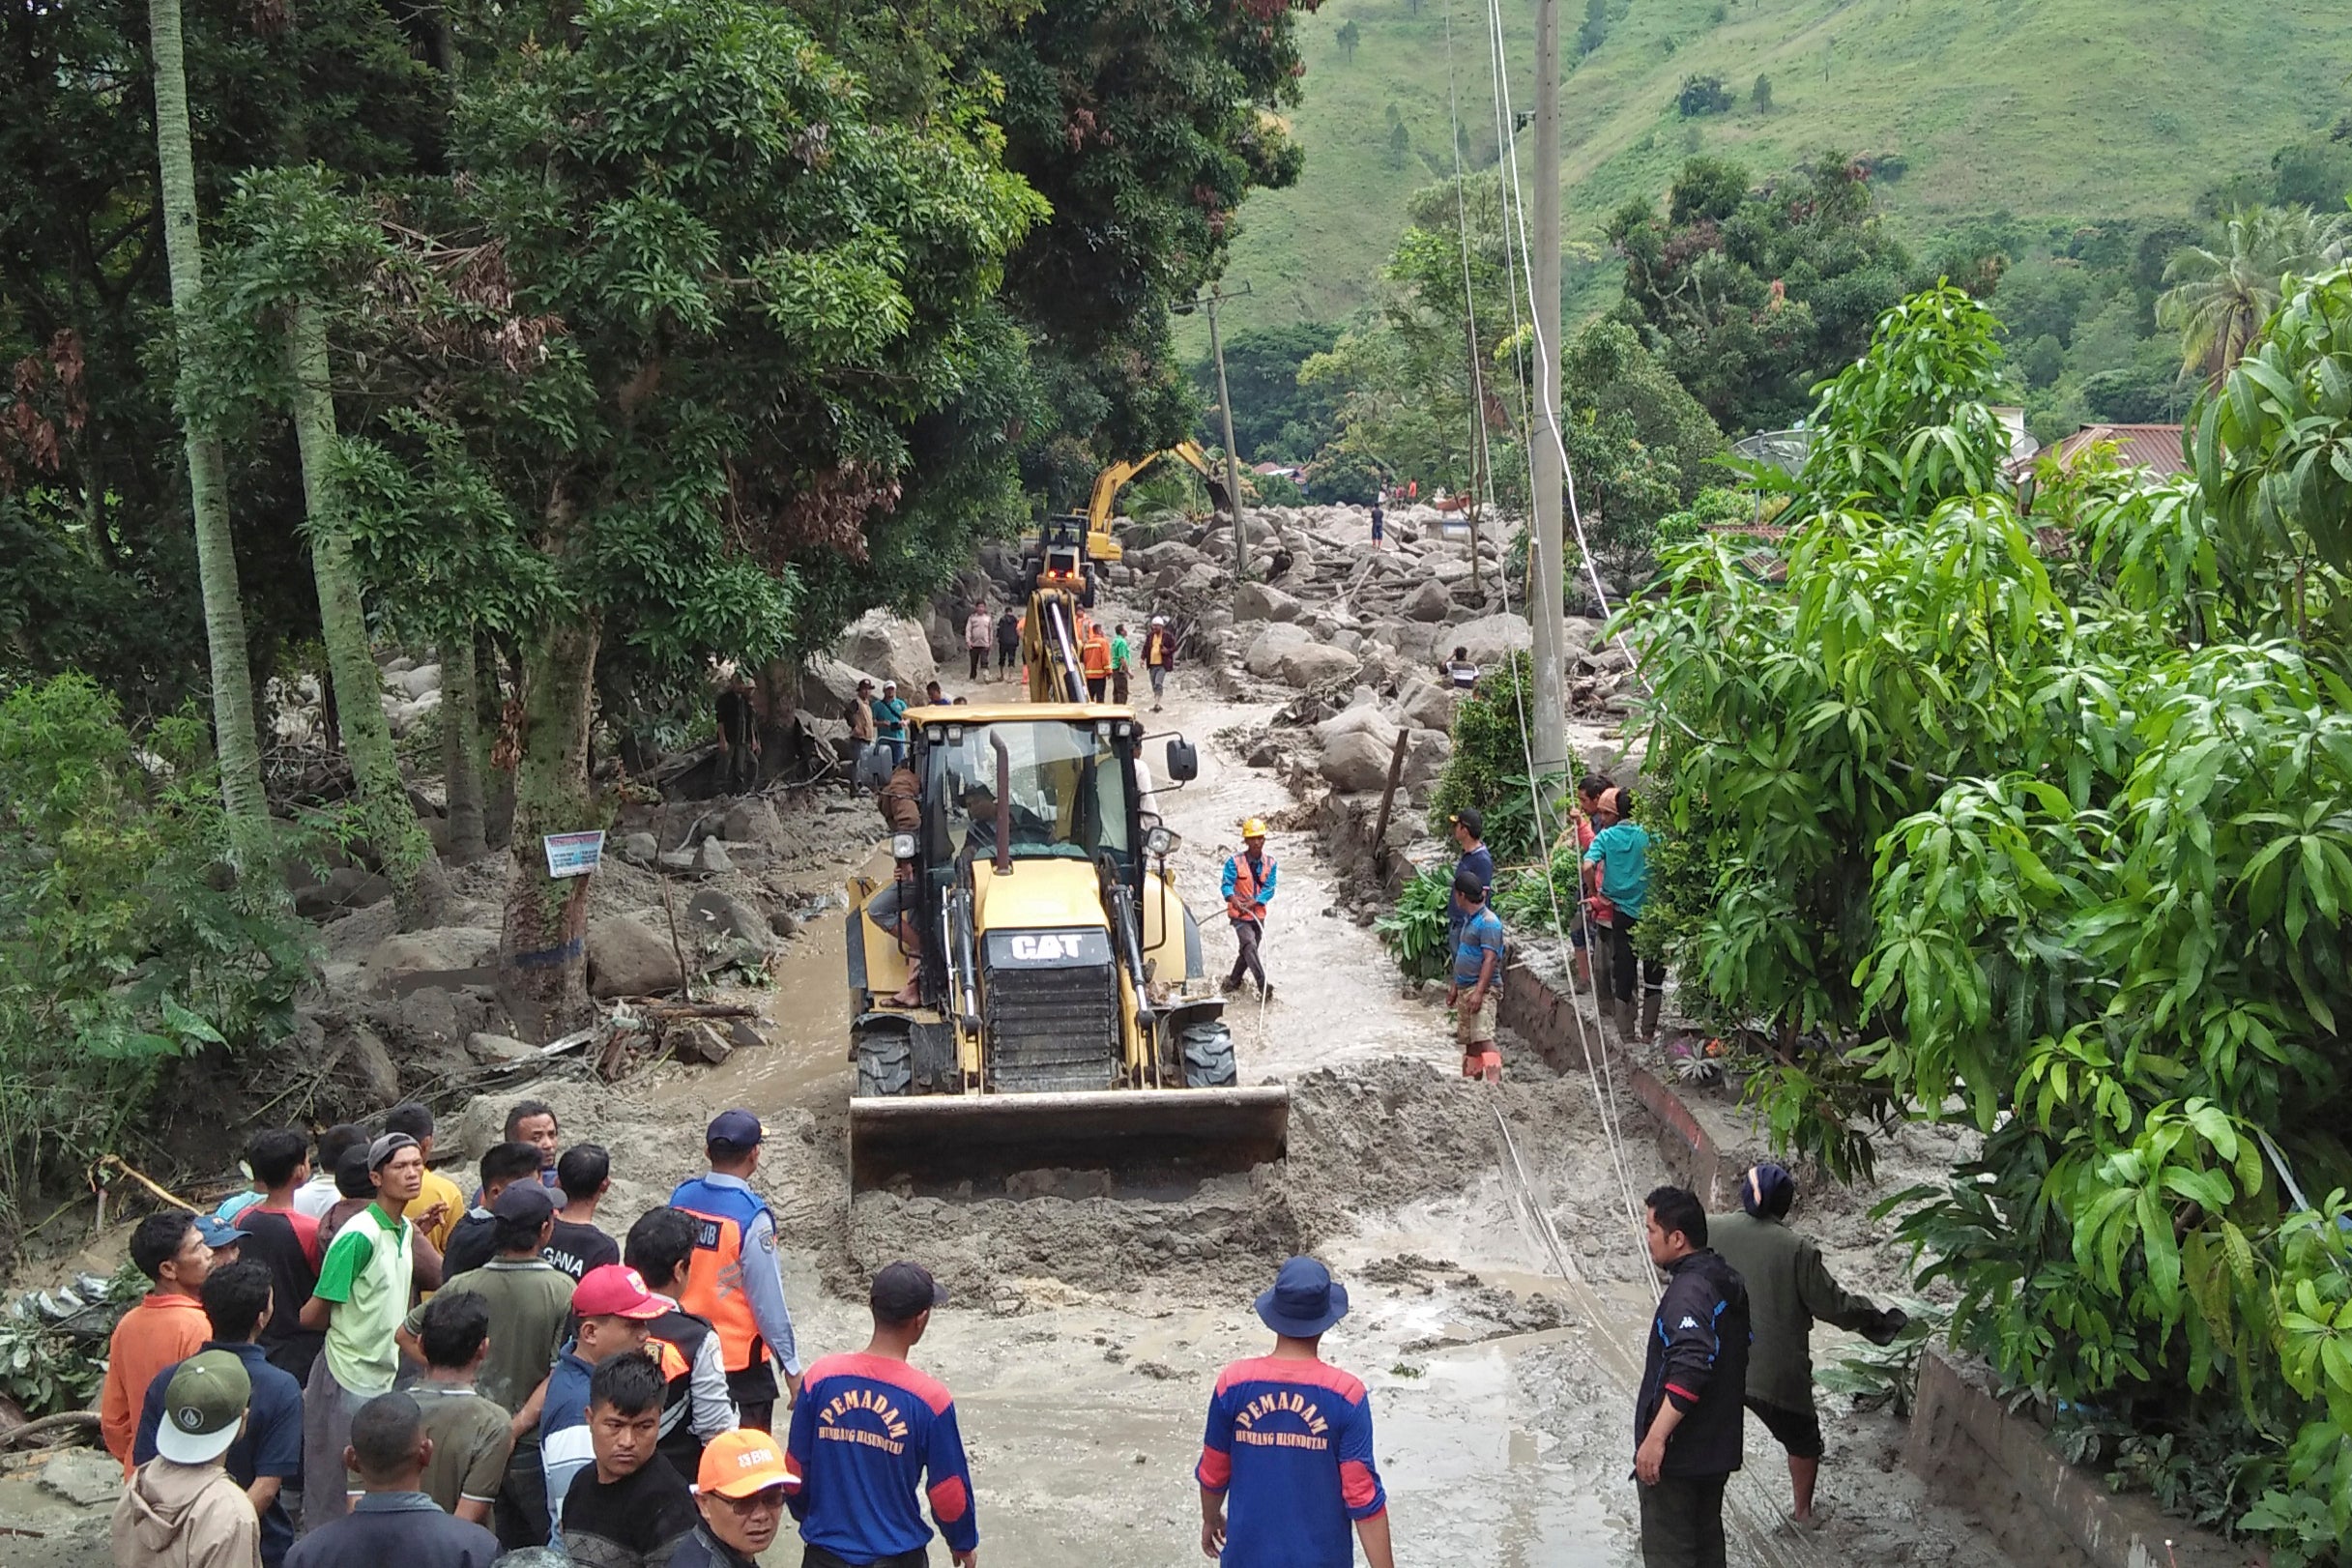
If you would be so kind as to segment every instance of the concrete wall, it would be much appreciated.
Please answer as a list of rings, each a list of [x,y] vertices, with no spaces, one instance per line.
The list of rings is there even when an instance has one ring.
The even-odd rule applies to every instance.
[[[2069,1466],[2048,1446],[2044,1429],[1973,1380],[1932,1350],[1924,1355],[1905,1459],[1938,1499],[1969,1510],[2018,1568],[2230,1568],[2261,1559],[2163,1513],[2146,1497],[2111,1495],[2098,1477]],[[1718,1114],[1685,1102],[1674,1086],[1618,1049],[1598,1031],[1588,1002],[1580,1031],[1573,996],[1523,967],[1508,972],[1500,1002],[1500,1022],[1559,1072],[1587,1071],[1587,1056],[1641,1104],[1658,1146],[1672,1170],[1715,1210],[1730,1206],[1747,1156],[1707,1125]]]

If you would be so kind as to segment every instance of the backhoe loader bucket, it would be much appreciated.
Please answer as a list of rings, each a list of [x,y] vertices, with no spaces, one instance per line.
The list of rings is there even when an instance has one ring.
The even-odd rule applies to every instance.
[[[1135,1181],[1167,1182],[1242,1172],[1285,1156],[1291,1091],[1282,1085],[1254,1088],[1140,1089],[1064,1092],[852,1097],[850,1104],[853,1181],[858,1191],[908,1182],[923,1186],[991,1180],[1024,1170],[1100,1170]]]

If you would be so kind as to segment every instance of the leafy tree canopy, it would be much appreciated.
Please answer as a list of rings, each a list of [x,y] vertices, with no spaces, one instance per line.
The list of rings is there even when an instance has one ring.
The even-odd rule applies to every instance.
[[[1856,358],[1867,342],[1873,319],[1910,285],[1913,267],[1908,253],[1878,221],[1867,179],[1859,167],[1832,154],[1786,179],[1752,189],[1747,170],[1706,156],[1690,159],[1676,177],[1663,215],[1649,201],[1631,201],[1611,219],[1607,235],[1625,258],[1623,319],[1640,330],[1647,346],[1723,428],[1737,432],[1786,426],[1806,409],[1812,384]]]

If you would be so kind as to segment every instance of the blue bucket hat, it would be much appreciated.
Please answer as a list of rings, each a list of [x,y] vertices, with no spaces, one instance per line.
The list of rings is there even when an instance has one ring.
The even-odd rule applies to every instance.
[[[250,1234],[211,1214],[195,1215],[194,1223],[205,1245],[216,1250],[241,1243]]]
[[[1256,1298],[1255,1309],[1263,1322],[1278,1334],[1307,1339],[1321,1334],[1343,1318],[1350,1308],[1346,1289],[1334,1281],[1323,1264],[1308,1257],[1292,1257],[1282,1265],[1274,1285]]]

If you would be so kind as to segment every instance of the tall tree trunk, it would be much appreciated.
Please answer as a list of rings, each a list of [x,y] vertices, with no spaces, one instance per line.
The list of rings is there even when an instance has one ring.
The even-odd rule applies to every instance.
[[[443,674],[442,732],[450,860],[461,865],[482,858],[488,852],[484,827],[481,731],[473,634],[470,629],[444,642],[439,650]]]
[[[484,839],[493,852],[509,846],[515,807],[515,773],[521,725],[519,696],[514,702],[514,716],[509,723],[508,691],[520,692],[520,665],[516,663],[510,676],[504,670],[504,652],[496,639],[483,632],[476,637],[477,707],[490,767],[484,780]]]
[[[587,988],[585,927],[590,876],[555,880],[548,876],[541,835],[586,829],[596,826],[587,766],[591,707],[598,632],[593,624],[569,621],[540,627],[523,655],[523,722],[510,849],[512,866],[500,950],[502,997],[516,1023],[542,1040],[586,1021],[591,1010]]]
[[[393,887],[405,920],[415,922],[430,915],[432,845],[411,805],[380,698],[381,679],[372,655],[349,533],[334,499],[328,472],[336,429],[324,320],[311,305],[298,305],[289,323],[287,350],[292,382],[292,413],[299,445],[312,560],[323,633],[347,757],[352,767],[364,831]]]
[[[183,419],[199,579],[208,644],[216,737],[224,801],[231,818],[248,830],[267,822],[249,663],[226,499],[225,463],[218,441]],[[149,0],[160,190],[173,307],[185,352],[187,332],[204,288],[179,0]]]

